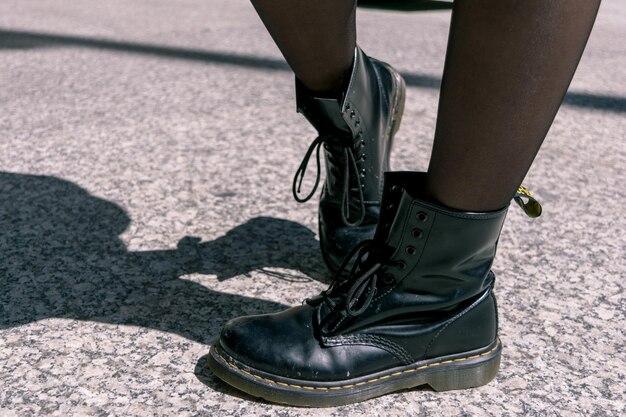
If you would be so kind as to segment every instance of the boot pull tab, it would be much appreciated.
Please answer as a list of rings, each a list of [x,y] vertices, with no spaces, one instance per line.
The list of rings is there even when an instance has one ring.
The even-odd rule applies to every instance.
[[[520,186],[517,191],[513,199],[520,207],[524,211],[526,215],[532,218],[535,218],[540,216],[542,212],[542,207],[540,203],[535,199],[528,189],[523,186]]]

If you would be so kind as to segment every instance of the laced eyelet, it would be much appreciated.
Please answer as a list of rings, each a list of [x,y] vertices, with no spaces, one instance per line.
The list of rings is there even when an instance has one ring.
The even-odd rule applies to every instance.
[[[362,147],[365,147],[366,146],[366,142],[365,140],[361,140],[360,144],[361,144]]]
[[[405,249],[406,253],[410,255],[414,255],[416,252],[416,248],[412,246],[407,246]]]
[[[353,109],[350,113],[350,118],[354,118],[356,114],[354,110]]]
[[[359,170],[359,164],[355,157],[355,143],[346,135],[340,142],[335,135],[326,134],[318,136],[311,144],[297,170],[292,183],[292,193],[295,199],[300,203],[310,200],[320,184],[321,178],[320,165],[320,152],[322,148],[332,171],[333,167],[341,168],[337,165],[342,165],[343,175],[334,175],[329,181],[340,181],[343,176],[343,187],[341,199],[341,219],[345,226],[358,226],[364,221],[366,214],[366,201],[360,186],[364,179]],[[311,157],[315,158],[317,167],[315,181],[310,191],[304,195],[301,191],[303,180]],[[359,217],[353,220],[350,215],[350,207],[352,200],[359,204]],[[350,195],[350,187],[356,183],[357,196]],[[338,163],[339,158],[343,158],[343,164]]]
[[[424,222],[428,219],[428,215],[424,212],[418,212],[416,216],[417,220]]]
[[[382,279],[384,284],[389,285],[391,285],[395,284],[395,278],[391,273],[387,273],[383,275]]]
[[[366,161],[367,157],[364,153],[362,156],[361,154],[361,159],[362,161]]]
[[[415,228],[412,230],[412,234],[415,238],[419,239],[423,237],[423,233],[421,229]]]
[[[396,264],[397,266],[400,270],[404,270],[406,267],[407,266],[405,262],[400,260],[399,262],[398,260]]]

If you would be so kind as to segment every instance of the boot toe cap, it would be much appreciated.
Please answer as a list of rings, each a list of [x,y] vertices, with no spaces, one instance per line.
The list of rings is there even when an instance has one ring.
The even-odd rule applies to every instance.
[[[280,313],[242,317],[229,321],[223,328],[219,342],[224,351],[236,360],[249,366],[262,371],[287,377],[298,378],[311,375],[305,375],[308,362],[319,353],[319,344],[313,334],[312,315],[313,308],[309,306],[299,306]]]
[[[219,343],[221,348],[236,361],[247,366],[263,372],[285,378],[313,381],[335,381],[382,369],[397,362],[388,352],[372,346],[359,346],[351,345],[324,347],[316,337],[313,322],[314,307],[304,305],[289,309],[281,313],[242,317],[229,321],[223,328]]]

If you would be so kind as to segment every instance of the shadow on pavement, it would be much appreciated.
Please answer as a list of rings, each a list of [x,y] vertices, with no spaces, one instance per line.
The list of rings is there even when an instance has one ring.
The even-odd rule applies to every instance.
[[[215,64],[232,65],[266,70],[285,71],[290,71],[289,67],[283,60],[271,58],[208,51],[199,49],[190,49],[99,39],[95,39],[75,36],[59,35],[25,31],[5,30],[0,30],[0,49],[27,49],[59,47],[80,47],[132,53]],[[618,113],[626,113],[626,97],[586,93],[568,92],[564,99],[563,104],[569,106],[594,109]],[[408,86],[433,89],[439,89],[441,82],[440,78],[429,75],[402,72]],[[385,3],[381,0],[376,3]]]
[[[191,340],[207,344],[218,335],[219,330],[226,320],[241,315],[277,311],[286,307],[277,303],[236,295],[217,292],[179,277],[190,273],[215,274],[221,280],[269,267],[277,267],[298,270],[315,278],[315,271],[325,271],[313,232],[298,223],[274,218],[258,217],[238,226],[216,240],[201,243],[195,238],[183,238],[177,249],[139,252],[130,252],[118,236],[128,227],[130,219],[123,209],[115,204],[93,196],[76,184],[53,177],[0,173],[0,254],[0,330],[52,317],[145,327],[180,335]],[[281,279],[309,279],[275,273]]]

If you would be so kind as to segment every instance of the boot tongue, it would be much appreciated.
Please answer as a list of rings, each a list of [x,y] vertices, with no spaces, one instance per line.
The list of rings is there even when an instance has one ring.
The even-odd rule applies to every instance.
[[[359,253],[360,258],[354,260],[359,264],[356,275],[350,276],[335,289],[338,305],[346,301],[341,299],[352,292],[352,287],[359,284],[358,279],[371,277],[371,271],[393,255],[397,247],[401,245],[405,223],[409,220],[409,214],[416,199],[413,195],[419,195],[419,190],[423,181],[424,174],[412,172],[385,172],[384,185],[379,221],[372,243],[364,247],[365,253]],[[335,310],[326,302],[311,300],[317,308],[316,324],[323,335],[334,334],[350,315],[343,309]],[[356,300],[361,299],[361,295],[367,297],[367,292],[357,295]],[[366,299],[365,304],[370,303]],[[328,296],[332,296],[329,292]]]
[[[309,91],[297,79],[296,86],[296,97],[297,111],[305,116],[309,122],[313,125],[320,135],[332,134],[338,132],[351,135],[351,131],[342,114],[342,105],[339,98],[316,97],[315,94]]]

